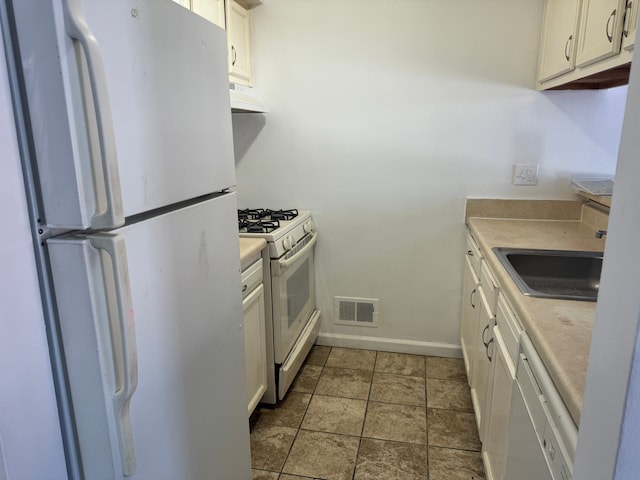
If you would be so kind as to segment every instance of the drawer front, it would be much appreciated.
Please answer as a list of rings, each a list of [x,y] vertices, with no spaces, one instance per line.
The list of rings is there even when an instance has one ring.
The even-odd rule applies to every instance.
[[[498,284],[486,261],[482,260],[481,264],[480,279],[481,287],[485,295],[486,299],[491,311],[492,315],[495,316],[498,293],[499,289]]]
[[[255,288],[263,282],[263,272],[262,259],[259,259],[250,266],[243,271],[241,275],[242,289],[243,298],[250,294]]]
[[[496,323],[500,326],[506,348],[514,365],[517,364],[519,349],[519,341],[520,335],[523,329],[518,319],[513,312],[506,299],[502,293],[499,293],[498,296],[496,316]]]
[[[479,277],[480,275],[480,267],[482,258],[482,254],[479,247],[473,238],[469,233],[466,241],[466,256],[469,260],[473,268],[475,274]]]

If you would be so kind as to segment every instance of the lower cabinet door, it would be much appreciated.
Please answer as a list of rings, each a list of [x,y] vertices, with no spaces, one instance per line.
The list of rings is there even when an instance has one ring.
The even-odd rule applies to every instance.
[[[264,288],[261,284],[243,300],[244,337],[248,414],[251,414],[267,389],[267,373],[266,350],[264,294]]]
[[[491,339],[493,318],[481,287],[479,291],[480,312],[477,333],[475,339],[476,343],[475,348],[475,357],[471,387],[471,393],[480,439],[484,443],[484,414],[486,411],[486,396],[491,360],[491,352],[493,348]]]
[[[471,385],[473,375],[475,355],[477,327],[480,308],[480,301],[478,289],[479,281],[468,258],[465,261],[465,269],[462,299],[461,338],[461,343],[466,372],[469,385]]]
[[[508,441],[508,428],[510,408],[515,375],[515,368],[512,362],[502,336],[500,325],[495,325],[493,335],[495,345],[492,371],[493,375],[492,388],[487,400],[490,405],[486,420],[487,425],[483,448],[483,455],[487,472],[487,480],[503,479],[505,470]]]

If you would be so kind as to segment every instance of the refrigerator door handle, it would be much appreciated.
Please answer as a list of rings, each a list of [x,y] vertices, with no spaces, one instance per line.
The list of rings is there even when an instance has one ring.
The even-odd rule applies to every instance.
[[[96,39],[86,23],[82,9],[81,0],[62,0],[66,32],[69,37],[79,42],[84,52],[87,64],[93,104],[95,109],[97,130],[100,152],[100,160],[91,155],[94,183],[97,177],[96,173],[100,171],[104,187],[104,194],[106,205],[104,211],[99,207],[92,217],[90,227],[92,229],[114,228],[124,225],[124,214],[117,160],[116,147],[111,110],[108,93],[106,77],[101,53]],[[96,187],[96,193],[101,190]]]
[[[138,378],[136,341],[134,315],[129,278],[125,241],[123,236],[111,234],[95,234],[90,237],[92,246],[107,252],[112,261],[113,275],[115,290],[115,308],[109,305],[110,330],[112,334],[113,357],[116,374],[116,389],[113,399],[123,471],[123,476],[129,476],[136,472],[136,452],[130,413],[130,401],[137,387]],[[117,318],[111,313],[115,310]]]

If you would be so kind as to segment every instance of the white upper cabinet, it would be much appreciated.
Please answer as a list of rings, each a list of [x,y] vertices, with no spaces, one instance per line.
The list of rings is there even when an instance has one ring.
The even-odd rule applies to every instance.
[[[250,13],[249,9],[239,2],[235,0],[226,0],[226,22],[228,45],[228,62],[230,81],[247,86],[252,86],[251,49],[251,36]]]
[[[224,29],[225,27],[225,11],[224,0],[191,0],[191,7],[192,11]]]
[[[576,65],[580,67],[602,60],[620,53],[622,34],[627,0],[582,0],[582,4],[580,24],[578,35],[578,47]]]
[[[575,66],[576,36],[578,25],[580,0],[546,0],[540,54],[538,80],[542,82],[573,70]]]

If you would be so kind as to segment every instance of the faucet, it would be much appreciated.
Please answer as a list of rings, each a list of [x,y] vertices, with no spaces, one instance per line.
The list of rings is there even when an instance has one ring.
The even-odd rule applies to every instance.
[[[597,238],[601,238],[606,235],[607,235],[607,230],[597,230],[595,233],[595,237]]]

